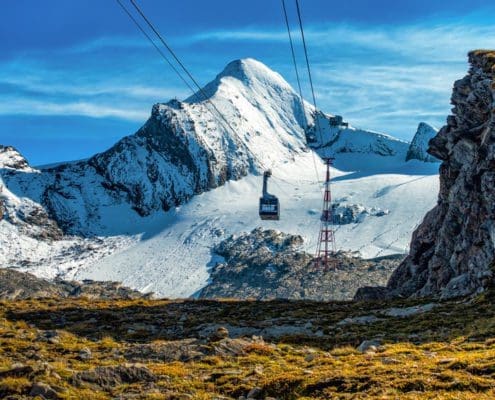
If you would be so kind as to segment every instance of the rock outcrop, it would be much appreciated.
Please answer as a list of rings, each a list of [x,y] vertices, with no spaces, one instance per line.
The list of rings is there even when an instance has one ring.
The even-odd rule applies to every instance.
[[[430,140],[438,134],[438,130],[433,127],[427,123],[421,122],[418,126],[416,133],[409,147],[406,157],[406,161],[413,160],[417,160],[425,162],[440,162],[440,160],[427,152]]]
[[[96,299],[115,299],[119,298],[132,299],[150,297],[152,294],[144,294],[132,289],[123,286],[117,282],[100,282],[87,280],[82,282],[59,280],[49,281],[35,276],[29,273],[22,272],[7,268],[0,268],[0,299],[6,299],[15,300],[33,298],[65,298],[84,297]]]
[[[235,237],[231,237],[220,243],[214,251],[219,255],[224,257],[225,261],[216,265],[211,272],[211,281],[201,292],[200,297],[207,298],[225,297],[230,298],[251,298],[262,300],[278,298],[324,300],[348,300],[352,298],[359,287],[365,285],[374,285],[386,282],[392,272],[402,259],[402,255],[384,257],[372,260],[364,260],[352,254],[339,253],[335,268],[324,269],[314,266],[314,257],[300,249],[303,242],[302,236],[288,234],[273,230],[264,230],[257,228],[251,232]]]
[[[342,225],[354,223],[358,223],[362,222],[365,218],[369,216],[374,217],[381,217],[389,214],[389,210],[383,210],[379,208],[375,207],[368,208],[360,204],[354,204],[336,202],[332,204],[332,211],[333,223],[337,225]]]
[[[8,169],[17,170],[30,171],[31,169],[27,161],[14,147],[10,146],[6,146],[0,145],[0,169]]]
[[[465,77],[455,82],[451,101],[454,106],[446,124],[430,142],[428,153],[442,160],[440,168],[440,190],[437,206],[426,215],[422,223],[413,234],[410,254],[393,274],[388,284],[389,291],[395,295],[410,297],[425,296],[454,297],[478,293],[493,285],[493,271],[495,264],[495,84],[495,51],[478,50],[469,53],[470,69]]]

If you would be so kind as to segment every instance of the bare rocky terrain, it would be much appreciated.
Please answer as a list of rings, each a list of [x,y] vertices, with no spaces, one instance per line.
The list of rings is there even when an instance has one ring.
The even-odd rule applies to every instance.
[[[287,234],[273,230],[264,230],[260,228],[238,236],[232,236],[219,244],[215,249],[216,254],[222,256],[225,261],[217,264],[211,271],[211,282],[200,292],[200,297],[209,298],[232,298],[264,300],[278,298],[324,300],[351,300],[361,286],[385,285],[394,270],[403,259],[405,255],[396,255],[367,260],[362,259],[355,254],[345,253],[338,253],[331,268],[325,269],[314,264],[314,256],[298,249],[303,242],[302,236]]]
[[[81,297],[103,299],[127,299],[148,298],[152,294],[143,294],[139,292],[123,286],[117,282],[99,282],[87,280],[81,282],[60,280],[62,279],[48,280],[37,277],[29,273],[17,271],[13,269],[5,268],[0,268],[0,299],[16,300],[40,298],[72,298]]]

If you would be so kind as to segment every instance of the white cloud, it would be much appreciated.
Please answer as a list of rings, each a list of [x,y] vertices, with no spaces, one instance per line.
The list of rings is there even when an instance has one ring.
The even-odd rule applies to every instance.
[[[73,102],[59,103],[24,99],[18,100],[7,99],[4,101],[0,101],[0,115],[60,115],[83,116],[95,118],[117,118],[130,121],[141,122],[145,121],[150,116],[148,111],[130,108],[124,108],[117,106],[90,103],[86,102]]]
[[[442,125],[449,110],[449,99],[453,82],[462,77],[467,69],[466,54],[468,50],[492,46],[492,39],[495,35],[495,26],[473,22],[469,18],[462,21],[429,21],[419,24],[388,26],[355,26],[347,24],[331,24],[307,25],[306,31],[319,107],[326,111],[342,114],[352,123],[377,130],[384,130],[406,138],[412,135],[418,122],[425,120],[438,126]],[[17,93],[13,104],[2,104],[1,114],[23,112],[23,104],[29,104],[36,113],[53,115],[70,113],[98,117],[106,116],[131,120],[143,120],[148,113],[134,110],[148,109],[154,101],[164,101],[174,97],[184,98],[190,94],[177,81],[163,82],[163,76],[157,73],[161,61],[151,52],[141,53],[137,56],[127,57],[118,67],[107,69],[90,64],[83,67],[76,65],[70,71],[65,66],[54,68],[46,60],[42,65],[23,59],[11,66],[0,65],[0,81],[17,85],[21,90],[38,92],[48,100],[39,102],[28,94]],[[285,30],[248,27],[234,30],[213,30],[180,37],[171,37],[172,46],[182,46],[181,53],[195,60],[200,74],[199,81],[209,81],[215,77],[208,72],[224,58],[238,58],[245,47],[254,50],[252,55],[264,61],[264,57],[273,61],[279,71],[285,71],[285,78],[295,83],[287,46],[273,46],[273,42],[287,45],[287,34]],[[129,49],[132,55],[140,49],[151,48],[145,39],[137,35],[130,37],[115,37],[101,38],[63,50],[71,57],[76,53],[83,59],[91,58],[92,53],[108,48]],[[202,53],[198,56],[188,47],[201,43]],[[304,65],[299,42],[297,47],[301,69]],[[309,98],[308,83],[304,82],[305,94]],[[294,37],[299,38],[299,32],[294,31]]]

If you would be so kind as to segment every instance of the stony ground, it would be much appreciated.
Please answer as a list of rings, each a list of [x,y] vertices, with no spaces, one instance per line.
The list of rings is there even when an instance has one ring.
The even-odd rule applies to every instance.
[[[47,398],[52,399],[350,399],[494,399],[495,392],[495,296],[485,295],[469,301],[435,303],[431,301],[414,302],[410,301],[381,302],[241,301],[188,300],[178,301],[140,299],[128,300],[60,299],[0,301],[0,399]]]

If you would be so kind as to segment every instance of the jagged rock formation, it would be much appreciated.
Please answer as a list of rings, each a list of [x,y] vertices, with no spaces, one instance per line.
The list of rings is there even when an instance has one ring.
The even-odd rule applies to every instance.
[[[56,221],[49,216],[47,212],[41,205],[30,199],[17,196],[5,187],[2,177],[9,180],[9,177],[18,173],[30,173],[33,171],[29,166],[26,160],[12,147],[6,147],[0,146],[0,221],[4,221],[17,227],[20,233],[29,237],[40,240],[57,240],[61,239],[63,234]]]
[[[4,168],[8,169],[17,170],[29,171],[30,169],[29,165],[27,161],[14,147],[10,146],[4,146],[0,144],[0,168]]]
[[[138,291],[133,290],[123,286],[117,282],[102,282],[88,281],[81,282],[58,280],[50,281],[39,278],[29,273],[9,269],[0,268],[0,299],[6,299],[15,300],[32,298],[51,298],[84,297],[98,299],[110,299],[123,298],[127,299],[144,298],[149,298],[152,294],[143,294]]]
[[[493,275],[495,263],[495,111],[494,102],[495,52],[480,50],[469,52],[470,70],[465,77],[455,82],[452,95],[453,115],[448,116],[447,123],[430,142],[429,153],[443,161],[440,167],[440,191],[437,206],[426,215],[424,221],[413,234],[410,254],[394,273],[387,286],[391,294],[402,296],[430,296],[453,297],[477,293],[493,285]]]
[[[211,281],[201,292],[200,297],[209,298],[223,297],[238,298],[270,299],[279,298],[325,300],[350,300],[360,286],[385,282],[401,260],[403,256],[391,256],[373,260],[364,260],[351,254],[340,253],[335,269],[324,270],[314,266],[313,256],[300,250],[303,240],[300,236],[287,234],[277,231],[258,228],[249,233],[243,234],[238,237],[231,237],[220,243],[215,250],[217,254],[225,258],[225,262],[216,265],[211,274]]]
[[[421,122],[418,126],[416,133],[409,147],[406,157],[406,161],[413,160],[418,160],[426,162],[439,162],[439,159],[431,155],[427,152],[428,146],[430,140],[438,134],[438,130],[433,127],[427,123]]]
[[[377,207],[366,207],[360,204],[353,204],[336,202],[332,204],[332,213],[333,223],[338,225],[342,225],[362,222],[365,217],[369,216],[380,217],[389,214],[389,210],[383,210]]]

